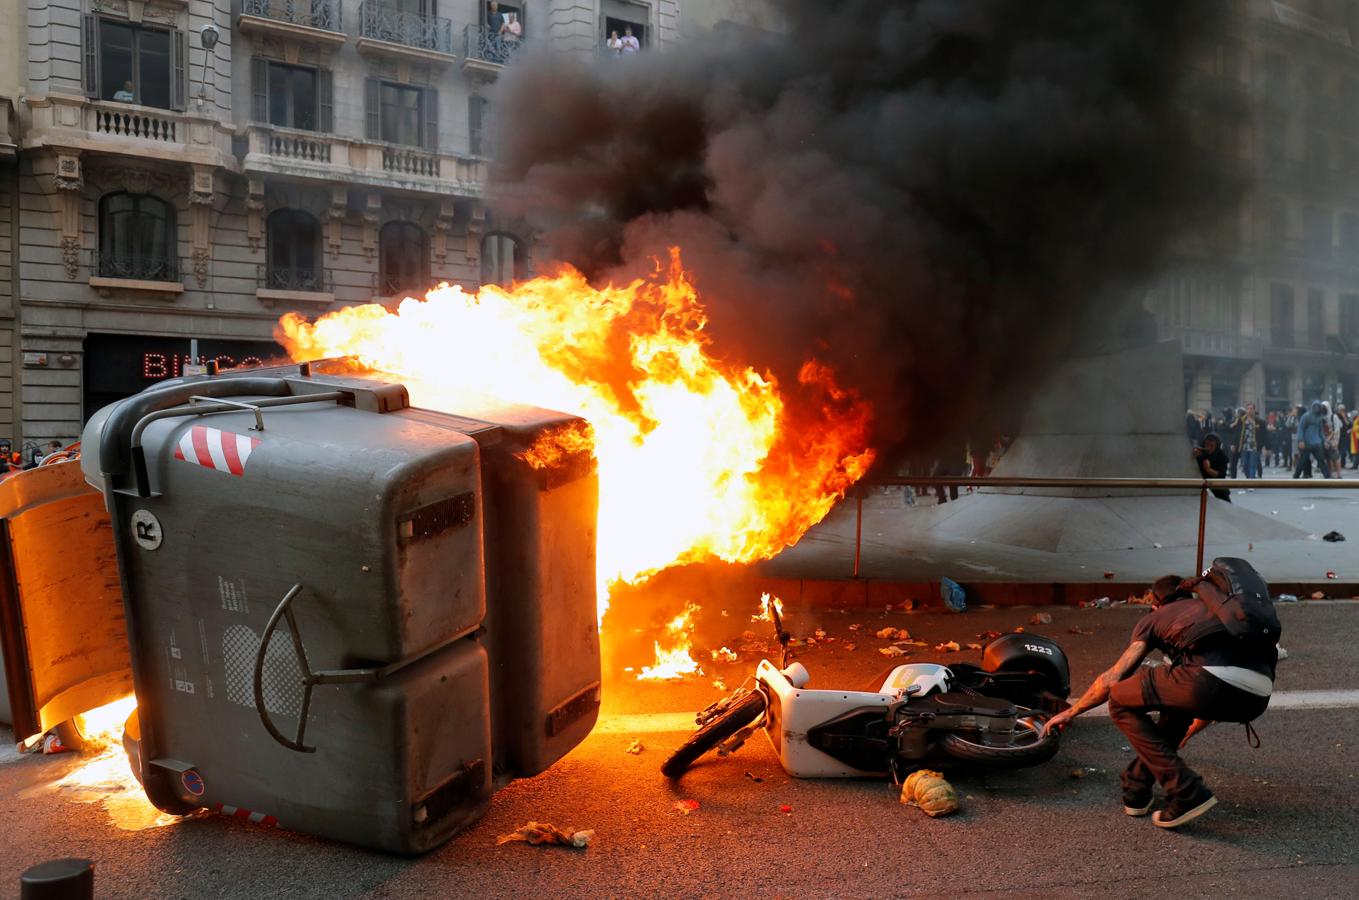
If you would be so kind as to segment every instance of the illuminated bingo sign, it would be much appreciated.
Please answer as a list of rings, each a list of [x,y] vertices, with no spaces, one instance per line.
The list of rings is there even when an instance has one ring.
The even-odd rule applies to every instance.
[[[220,370],[287,362],[284,349],[272,341],[227,340],[199,338],[197,361],[191,357],[190,338],[91,334],[85,339],[84,358],[85,368],[84,393],[86,418],[103,406],[137,393],[160,381],[181,376],[185,365],[216,361]]]

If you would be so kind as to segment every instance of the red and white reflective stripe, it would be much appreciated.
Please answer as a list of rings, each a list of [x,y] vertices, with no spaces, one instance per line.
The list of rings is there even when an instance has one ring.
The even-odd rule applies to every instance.
[[[183,434],[174,454],[176,459],[194,463],[204,467],[238,476],[243,475],[247,462],[255,447],[262,443],[259,439],[196,424]]]
[[[255,824],[259,824],[269,828],[277,826],[277,819],[273,816],[219,803],[212,807],[213,811],[219,814]]]

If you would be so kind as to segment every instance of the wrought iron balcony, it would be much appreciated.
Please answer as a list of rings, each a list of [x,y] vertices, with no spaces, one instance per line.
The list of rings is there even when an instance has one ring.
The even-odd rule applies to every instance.
[[[339,33],[343,31],[342,8],[340,0],[242,0],[242,14]]]
[[[93,255],[92,271],[100,278],[163,282],[177,282],[181,280],[179,261],[175,256],[155,254],[118,254],[95,251]]]
[[[492,34],[487,29],[470,23],[464,30],[463,50],[465,61],[478,61],[498,66],[506,65],[522,49],[524,38],[509,40],[498,34]]]
[[[331,291],[330,274],[324,267],[284,267],[262,264],[257,266],[257,286],[262,289],[273,290],[327,293]]]
[[[359,6],[361,37],[449,55],[453,54],[451,21],[444,18],[401,11],[373,0],[363,0]]]

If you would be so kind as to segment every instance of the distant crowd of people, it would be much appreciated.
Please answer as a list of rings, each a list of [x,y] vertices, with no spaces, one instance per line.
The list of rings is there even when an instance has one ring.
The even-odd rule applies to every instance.
[[[26,444],[23,452],[14,451],[11,441],[0,439],[0,478],[28,469],[35,468],[57,454],[66,455],[72,449],[64,447],[60,440],[51,440],[41,448],[31,444]]]
[[[1187,411],[1186,434],[1194,446],[1194,456],[1203,475],[1210,478],[1262,478],[1265,466],[1292,470],[1293,478],[1340,477],[1343,467],[1359,468],[1359,414],[1351,415],[1344,405],[1331,406],[1328,402],[1317,400],[1305,407],[1300,405],[1286,411],[1273,411],[1262,417],[1253,402],[1234,409],[1228,406],[1215,416],[1212,411]],[[1225,499],[1226,491],[1214,491]]]

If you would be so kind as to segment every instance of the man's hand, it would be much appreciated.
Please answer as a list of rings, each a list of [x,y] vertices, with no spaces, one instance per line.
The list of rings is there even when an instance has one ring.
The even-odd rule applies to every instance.
[[[1051,732],[1063,730],[1076,715],[1071,707],[1048,719],[1045,723],[1042,732],[1041,737],[1046,739]]]

